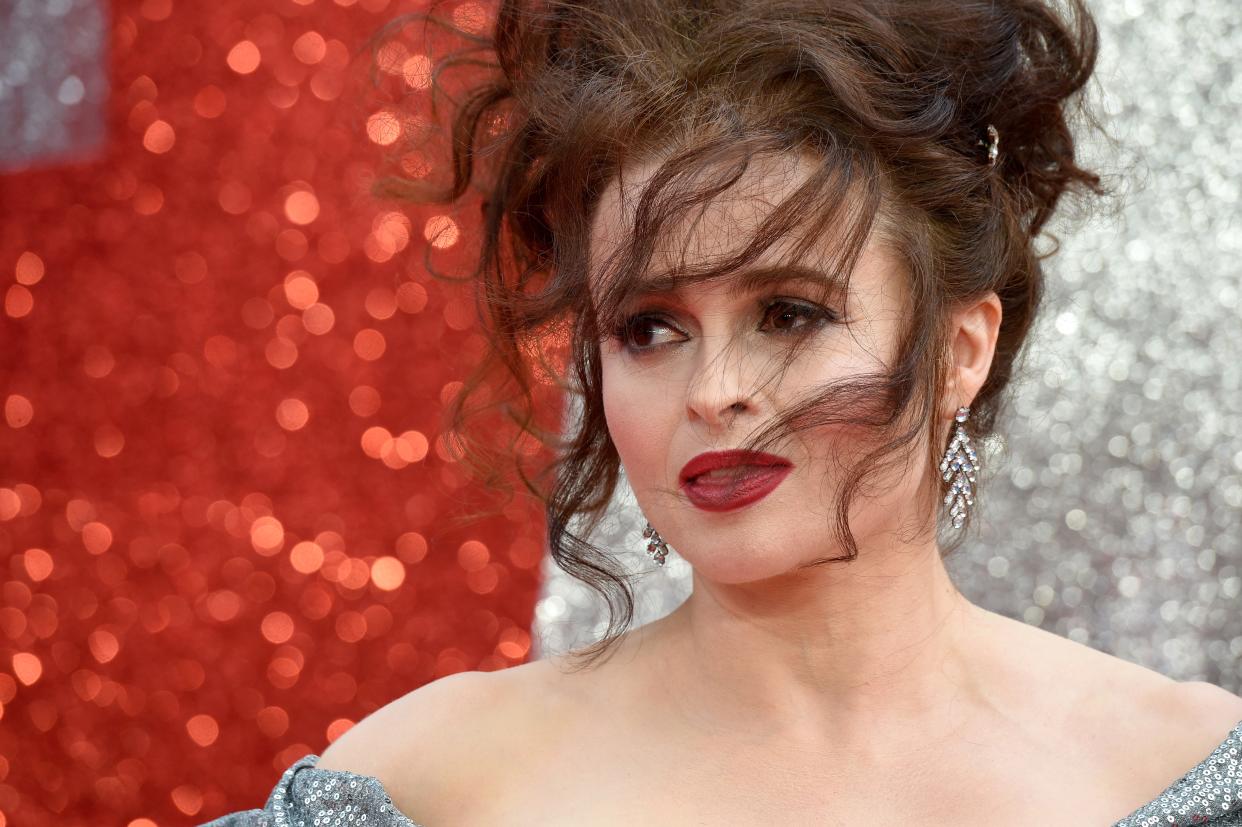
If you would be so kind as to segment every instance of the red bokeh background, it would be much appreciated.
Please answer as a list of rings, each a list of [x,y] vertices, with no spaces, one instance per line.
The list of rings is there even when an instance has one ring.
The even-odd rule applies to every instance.
[[[0,426],[0,825],[114,824],[138,827],[203,822],[229,811],[261,806],[283,767],[330,742],[367,713],[435,678],[463,670],[498,670],[527,660],[544,543],[543,515],[534,500],[518,496],[499,514],[467,523],[455,519],[479,492],[446,445],[441,419],[446,401],[483,350],[470,291],[427,274],[424,254],[446,271],[473,261],[478,208],[387,204],[369,194],[382,154],[398,150],[427,123],[413,119],[435,58],[398,45],[378,55],[380,87],[370,80],[368,40],[386,21],[420,6],[382,0],[116,0],[107,7],[110,91],[106,105],[108,143],[101,154],[0,176],[4,425]],[[469,31],[490,26],[489,6],[463,1],[436,9]],[[412,177],[433,174],[444,159],[411,148],[400,162]]]

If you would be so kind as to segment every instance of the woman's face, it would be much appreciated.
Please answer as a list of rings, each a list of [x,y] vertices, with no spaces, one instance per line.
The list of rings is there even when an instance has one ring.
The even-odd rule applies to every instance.
[[[701,282],[676,292],[635,299],[621,310],[632,321],[626,334],[609,337],[601,346],[604,406],[608,427],[630,484],[648,521],[701,575],[718,582],[745,582],[779,575],[814,560],[843,554],[833,529],[839,485],[859,455],[865,433],[833,425],[804,430],[769,450],[792,463],[792,468],[766,497],[726,511],[704,509],[678,482],[684,465],[699,454],[735,448],[793,401],[833,381],[883,373],[894,356],[908,300],[903,272],[892,255],[872,239],[850,277],[849,294],[822,305],[812,287],[795,277],[735,296],[730,281]],[[670,233],[677,255],[656,254],[651,266],[657,272],[684,257],[687,265],[737,252],[764,214],[810,172],[806,159],[785,156],[752,163],[736,190],[747,195],[714,202],[687,233]],[[924,446],[915,444],[907,462],[878,477],[850,507],[850,528],[864,556],[868,547],[918,518],[915,507],[920,481],[929,478]],[[592,258],[613,250],[614,232],[630,224],[632,197],[622,203],[616,182],[604,195],[593,224]],[[787,370],[779,371],[793,328],[814,330]],[[625,192],[642,185],[655,164],[625,170]],[[784,240],[768,249],[754,266],[775,265],[788,245]],[[796,263],[815,270],[817,262],[804,258]]]

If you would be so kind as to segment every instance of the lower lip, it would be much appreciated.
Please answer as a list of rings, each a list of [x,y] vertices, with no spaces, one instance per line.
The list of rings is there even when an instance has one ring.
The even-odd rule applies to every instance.
[[[753,503],[763,498],[778,486],[792,469],[788,466],[773,466],[754,469],[736,478],[724,477],[714,481],[700,477],[683,485],[683,491],[695,506],[705,511],[720,512],[734,510]]]

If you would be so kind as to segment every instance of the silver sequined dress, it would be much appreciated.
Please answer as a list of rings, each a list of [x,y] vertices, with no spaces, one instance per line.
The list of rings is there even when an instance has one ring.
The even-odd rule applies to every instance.
[[[397,809],[379,779],[344,771],[319,769],[314,766],[319,757],[313,754],[302,757],[285,771],[262,809],[235,812],[216,819],[200,827],[331,827],[366,824],[370,827],[421,827]],[[1154,799],[1111,827],[1189,827],[1194,824],[1215,827],[1242,827],[1242,722],[1238,724],[1219,746]]]

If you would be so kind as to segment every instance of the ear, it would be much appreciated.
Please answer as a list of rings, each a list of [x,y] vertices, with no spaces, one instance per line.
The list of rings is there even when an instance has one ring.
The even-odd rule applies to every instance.
[[[954,312],[951,324],[951,337],[953,361],[948,375],[943,417],[949,420],[955,415],[958,407],[970,405],[987,378],[993,357],[1002,315],[1002,306],[995,291],[989,291],[979,299]]]

